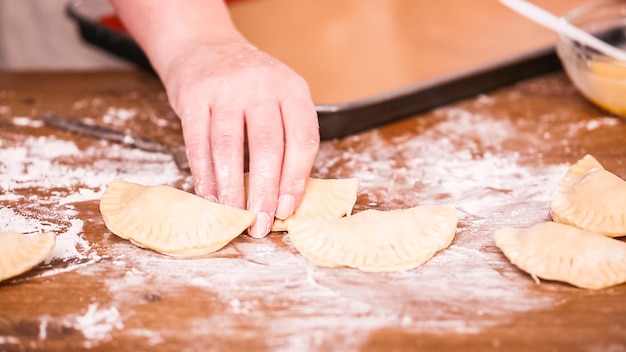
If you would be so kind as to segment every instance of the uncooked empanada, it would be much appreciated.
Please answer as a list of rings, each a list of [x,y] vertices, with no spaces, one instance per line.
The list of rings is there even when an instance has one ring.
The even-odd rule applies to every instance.
[[[275,219],[271,231],[287,231],[288,223],[293,219],[331,219],[343,217],[345,215],[350,215],[357,199],[358,181],[356,178],[339,179],[324,179],[310,178],[307,182],[304,194],[300,204],[292,216],[284,220],[279,219]]]
[[[293,219],[288,226],[288,235],[296,249],[306,258],[317,265],[333,267],[342,266],[357,268],[364,271],[396,271],[412,269],[425,263],[438,251],[449,246],[456,232],[457,217],[455,208],[450,206],[433,206],[419,206],[407,209],[387,211],[367,210],[348,217],[336,219],[323,219],[313,220]]]
[[[0,250],[2,253],[0,256],[0,281],[19,275],[26,272],[42,262],[51,254],[55,246],[56,238],[55,234],[50,232],[45,233],[35,236],[27,236],[21,233],[13,232],[0,232]]]
[[[120,180],[114,180],[108,186],[101,199],[100,210],[107,227],[111,232],[122,238],[127,239],[139,246],[148,248],[164,254],[183,257],[203,255],[217,251],[239,235],[254,222],[256,216],[253,212],[211,202],[192,194],[167,186],[145,186]]]
[[[543,279],[563,281],[582,288],[597,289],[608,287],[626,282],[626,243],[619,240],[579,229],[572,226],[553,222],[545,222],[533,226],[527,229],[503,228],[496,230],[493,237],[496,245],[512,263],[525,272]]]
[[[600,163],[590,155],[587,155],[570,168],[553,193],[551,199],[551,212],[553,220],[557,222],[572,225],[581,229],[614,237],[626,236],[626,182],[610,172],[604,169]]]

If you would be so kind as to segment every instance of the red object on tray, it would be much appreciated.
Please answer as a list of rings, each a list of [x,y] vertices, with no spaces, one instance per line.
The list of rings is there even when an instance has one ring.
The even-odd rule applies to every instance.
[[[104,26],[111,29],[124,33],[128,33],[120,19],[114,14],[106,14],[108,15],[101,16],[99,20],[100,23]]]

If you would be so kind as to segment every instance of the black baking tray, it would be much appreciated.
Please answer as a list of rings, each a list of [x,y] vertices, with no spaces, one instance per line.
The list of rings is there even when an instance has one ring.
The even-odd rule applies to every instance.
[[[406,87],[363,99],[342,103],[316,105],[319,121],[321,139],[325,140],[344,137],[393,122],[440,106],[488,92],[527,79],[563,69],[553,46],[540,50],[472,69],[417,83]],[[149,61],[141,49],[132,38],[122,30],[105,24],[101,21],[102,16],[114,14],[107,2],[70,0],[66,8],[67,14],[77,23],[79,31],[83,40],[134,64],[142,69],[153,72]]]

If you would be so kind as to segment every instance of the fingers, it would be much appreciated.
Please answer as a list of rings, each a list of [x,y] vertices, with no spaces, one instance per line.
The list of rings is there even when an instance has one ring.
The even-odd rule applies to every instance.
[[[261,102],[249,105],[245,110],[235,107],[215,105],[210,109],[196,110],[194,114],[187,114],[182,119],[184,136],[196,193],[203,198],[239,208],[245,208],[257,214],[257,219],[248,232],[252,237],[261,238],[269,233],[275,216],[282,219],[289,217],[300,203],[319,145],[319,129],[316,111],[310,99],[296,98],[287,98],[280,104]],[[245,130],[247,131],[248,145],[250,151],[249,184],[247,198],[243,186]]]
[[[285,219],[292,215],[302,199],[303,193],[319,148],[320,139],[318,117],[314,106],[310,98],[303,97],[284,100],[281,107],[285,133],[285,151],[280,182],[278,203],[276,217],[280,219]]]
[[[186,149],[186,152],[190,167],[191,172],[193,176],[194,188],[196,195],[211,201],[217,202],[217,181],[213,172],[213,165],[209,140],[209,126],[210,122],[208,106],[205,108],[195,109],[181,114],[181,122]]]
[[[242,109],[234,107],[229,107],[217,105],[211,109],[210,141],[213,164],[213,171],[217,184],[217,198],[219,203],[241,208],[245,208],[245,195],[243,175],[244,169],[243,156],[244,158],[244,118]]]
[[[284,134],[282,126],[282,121],[278,104],[261,102],[250,106],[246,111],[246,128],[248,132],[249,160],[249,186],[247,208],[257,214],[257,219],[248,232],[253,238],[262,238],[268,234],[274,219],[277,203],[279,184],[284,152]]]
[[[275,217],[282,219],[291,216],[301,201],[320,143],[318,120],[314,105],[307,96],[290,96],[278,104],[273,99],[251,103],[245,110],[237,106],[223,106],[216,104],[183,120],[183,127],[196,193],[205,198],[224,204],[240,208],[245,208],[257,214],[257,219],[248,232],[252,237],[261,238],[268,234]],[[247,196],[243,187],[245,130],[247,132],[249,155],[249,185]],[[199,118],[206,114],[207,118]]]

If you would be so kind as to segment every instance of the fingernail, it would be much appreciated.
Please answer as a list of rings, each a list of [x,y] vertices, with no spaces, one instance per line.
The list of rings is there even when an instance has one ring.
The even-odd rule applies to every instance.
[[[256,238],[261,238],[266,237],[269,232],[271,224],[270,218],[268,214],[264,212],[259,212],[256,219],[255,223],[251,226],[248,232],[251,237]]]
[[[289,195],[283,195],[279,197],[278,204],[276,211],[276,217],[283,220],[291,216],[294,210],[295,202],[293,196]]]
[[[206,196],[205,199],[206,200],[211,202],[218,203],[218,199],[214,196],[212,195],[208,195],[210,196]]]

